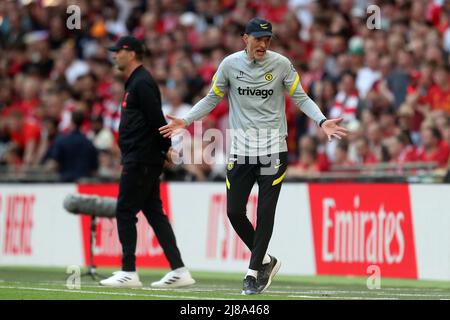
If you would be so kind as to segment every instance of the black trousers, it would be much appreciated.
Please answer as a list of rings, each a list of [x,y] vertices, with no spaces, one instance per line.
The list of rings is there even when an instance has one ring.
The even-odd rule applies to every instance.
[[[176,239],[171,225],[162,208],[162,202],[160,196],[160,182],[159,177],[162,171],[162,165],[148,165],[136,163],[124,164],[120,180],[116,215],[117,221],[119,238],[122,246],[123,255],[122,258],[122,271],[136,271],[135,255],[137,238],[137,231],[136,227],[137,219],[137,213],[142,210],[147,220],[153,229],[158,240],[172,269],[175,269],[184,266],[179,250],[176,243]]]
[[[239,236],[251,251],[251,256],[249,268],[255,270],[260,270],[264,256],[266,253],[273,230],[275,213],[277,203],[283,179],[286,173],[287,165],[287,152],[282,152],[269,158],[265,157],[238,157],[234,156],[235,160],[230,162],[227,167],[226,188],[227,186],[227,214],[234,229]],[[255,230],[246,215],[246,206],[252,187],[256,181],[259,187],[256,230]]]

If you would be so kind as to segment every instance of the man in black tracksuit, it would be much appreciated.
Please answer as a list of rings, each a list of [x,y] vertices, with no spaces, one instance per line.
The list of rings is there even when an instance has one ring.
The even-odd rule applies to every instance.
[[[159,177],[162,172],[164,161],[171,158],[167,156],[172,152],[170,139],[164,138],[159,134],[158,128],[166,124],[161,107],[161,98],[159,89],[152,77],[142,64],[142,57],[144,48],[140,41],[132,37],[127,36],[120,39],[115,46],[107,48],[114,52],[114,59],[119,70],[123,72],[127,78],[125,85],[125,92],[121,107],[121,119],[119,129],[119,145],[122,155],[123,169],[120,180],[116,215],[117,219],[118,231],[123,253],[122,262],[122,271],[116,273],[108,279],[101,281],[102,285],[118,287],[138,287],[142,285],[136,272],[135,254],[137,238],[137,213],[141,210],[152,227],[164,252],[172,270],[164,278],[151,284],[155,287],[176,287],[188,285],[195,283],[188,270],[184,266],[170,222],[163,211],[160,195],[160,182]]]

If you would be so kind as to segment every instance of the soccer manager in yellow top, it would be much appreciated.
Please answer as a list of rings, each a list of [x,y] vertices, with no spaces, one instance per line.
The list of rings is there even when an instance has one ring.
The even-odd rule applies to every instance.
[[[182,119],[169,115],[170,123],[160,128],[160,133],[165,137],[171,137],[178,130],[187,126],[206,115],[215,107],[228,91],[230,110],[229,115],[232,137],[230,155],[230,162],[227,167],[226,187],[227,191],[227,214],[235,231],[251,251],[251,257],[248,271],[243,282],[242,294],[258,294],[267,289],[281,265],[280,260],[266,253],[273,230],[276,205],[287,166],[287,128],[285,110],[285,93],[289,94],[298,107],[326,133],[329,139],[333,137],[340,138],[346,135],[347,130],[337,124],[343,119],[327,119],[316,104],[310,99],[301,86],[299,76],[289,59],[280,54],[268,50],[272,37],[272,24],[264,19],[254,18],[247,23],[243,37],[247,48],[228,56],[222,61],[213,79],[212,87],[208,94],[194,106],[186,116]],[[256,181],[259,187],[256,230],[246,216],[246,206],[250,192]],[[267,162],[268,156],[273,160]]]

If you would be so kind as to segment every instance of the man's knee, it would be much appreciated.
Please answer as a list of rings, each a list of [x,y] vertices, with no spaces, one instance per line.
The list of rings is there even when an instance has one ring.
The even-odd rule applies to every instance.
[[[116,210],[116,218],[118,222],[126,221],[137,222],[137,209],[132,206],[122,205],[118,204]]]

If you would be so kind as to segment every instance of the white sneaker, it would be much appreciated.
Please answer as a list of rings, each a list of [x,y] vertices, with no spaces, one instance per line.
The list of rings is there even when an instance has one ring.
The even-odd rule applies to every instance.
[[[115,271],[112,276],[106,279],[100,281],[100,285],[111,287],[137,288],[143,287],[142,286],[142,284],[139,279],[137,272],[135,272]]]
[[[185,270],[179,270],[177,269],[170,272],[165,275],[161,280],[151,283],[151,287],[160,288],[171,288],[187,286],[191,285],[195,283],[195,281],[191,276],[190,272],[186,269],[182,268]]]

